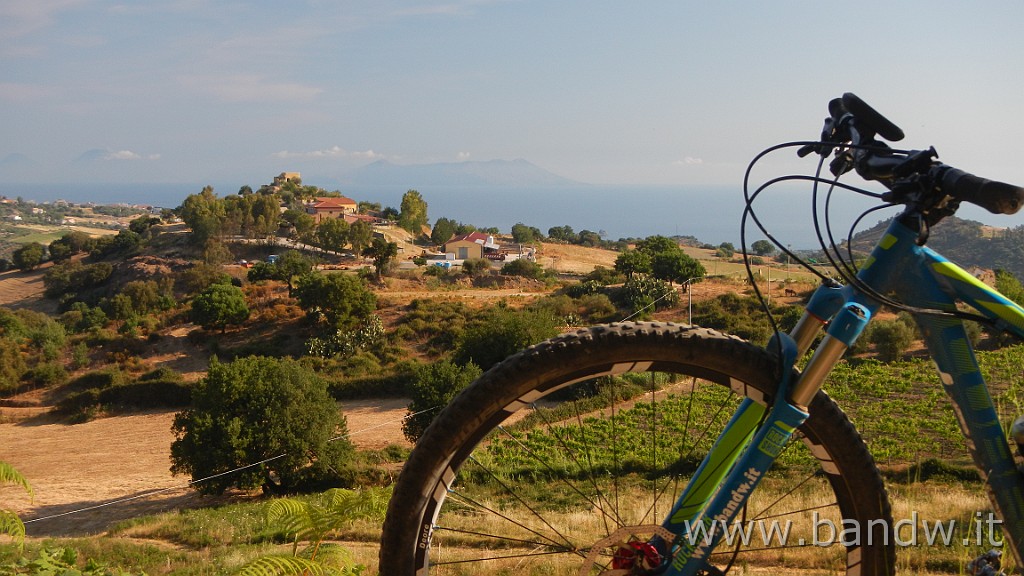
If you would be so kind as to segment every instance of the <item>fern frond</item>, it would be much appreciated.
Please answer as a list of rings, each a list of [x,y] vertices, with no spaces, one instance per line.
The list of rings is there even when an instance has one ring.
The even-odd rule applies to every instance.
[[[341,568],[343,575],[346,570],[354,566],[355,562],[352,552],[337,543],[323,543],[318,547],[317,556],[317,561],[324,565]]]
[[[18,541],[23,541],[26,533],[24,524],[14,512],[7,510],[0,509],[0,534],[6,534],[11,536]]]
[[[332,529],[337,530],[356,519],[365,519],[382,520],[386,513],[388,502],[390,498],[390,488],[370,488],[359,490],[332,489],[326,492],[328,502],[327,511]]]
[[[278,528],[298,540],[307,540],[314,539],[322,532],[323,528],[319,526],[318,517],[313,507],[308,503],[289,498],[281,498],[271,502],[266,511],[266,519],[269,524]]]
[[[338,573],[335,569],[307,559],[291,556],[263,556],[248,563],[240,569],[237,576],[312,576],[329,575]]]
[[[19,473],[13,466],[5,462],[0,461],[0,484],[16,484],[22,486],[30,496],[34,497],[34,493],[26,478]]]

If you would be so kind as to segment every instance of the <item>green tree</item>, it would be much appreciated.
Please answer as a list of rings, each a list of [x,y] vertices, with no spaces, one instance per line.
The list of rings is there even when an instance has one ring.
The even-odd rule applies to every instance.
[[[55,262],[63,261],[78,253],[85,251],[91,238],[83,232],[74,231],[65,234],[61,237],[51,242],[48,248],[51,260]]]
[[[169,287],[154,280],[131,281],[123,286],[117,296],[122,296],[126,298],[131,311],[130,316],[140,316],[161,310],[168,309],[175,305]]]
[[[191,307],[191,319],[205,329],[220,328],[221,332],[225,332],[228,325],[243,323],[249,316],[250,312],[246,303],[245,297],[241,289],[229,284],[213,284],[194,298]]]
[[[550,239],[557,240],[569,243],[575,243],[577,239],[577,235],[573,230],[571,226],[565,225],[566,226],[550,227],[547,234]]]
[[[326,218],[319,223],[316,228],[314,234],[315,244],[324,251],[341,252],[349,242],[349,234],[350,228],[349,224],[340,218]]]
[[[759,240],[751,243],[751,249],[756,256],[769,257],[775,254],[776,248],[769,240]]]
[[[43,245],[37,242],[30,242],[15,250],[12,255],[12,261],[15,267],[22,271],[31,271],[40,265],[43,261],[45,254],[45,249]]]
[[[408,190],[403,196],[401,203],[401,210],[399,214],[398,221],[399,226],[404,229],[417,236],[422,233],[422,228],[427,225],[428,221],[427,210],[428,207],[426,202],[418,191],[414,190]]]
[[[349,227],[349,243],[354,254],[361,254],[364,249],[370,245],[374,236],[372,226],[367,222],[362,220],[358,220]]]
[[[370,258],[373,260],[376,276],[379,281],[390,263],[398,256],[398,247],[396,243],[389,242],[382,238],[374,238],[370,246],[363,249],[362,255]]]
[[[357,205],[357,212],[360,214],[364,214],[379,213],[381,210],[381,204],[378,202],[363,201],[359,201]]]
[[[197,245],[204,246],[207,240],[220,234],[226,220],[226,211],[224,202],[216,196],[211,186],[207,186],[198,194],[189,195],[178,210],[180,217],[192,231],[192,239]]]
[[[482,370],[471,362],[460,364],[447,360],[417,365],[414,374],[410,389],[411,401],[408,408],[408,415],[403,424],[403,432],[407,439],[415,443],[436,416],[440,408],[446,406],[462,390],[482,374]]]
[[[511,234],[514,242],[522,244],[529,244],[541,241],[543,236],[538,228],[528,226],[522,223],[517,223],[511,227]]]
[[[253,195],[246,198],[252,198],[249,209],[253,224],[249,229],[242,231],[246,236],[254,238],[265,238],[273,236],[276,232],[281,220],[280,199],[275,195]]]
[[[294,294],[300,305],[310,317],[318,321],[324,321],[333,329],[345,330],[355,328],[376,309],[376,297],[368,288],[363,280],[356,276],[338,273],[324,274],[317,272],[309,272],[299,278]]]
[[[1011,273],[1005,270],[997,269],[995,272],[995,286],[998,291],[1007,298],[1020,305],[1024,306],[1024,287],[1016,277]]]
[[[20,345],[16,338],[4,336],[0,330],[0,395],[15,391],[21,383],[21,379],[27,368],[24,356],[21,352]]]
[[[293,209],[289,209],[282,215],[282,219],[290,224],[294,230],[295,237],[304,241],[310,237],[316,225],[315,219],[304,210]]]
[[[328,392],[326,382],[296,360],[265,357],[244,357],[227,364],[212,360],[207,375],[192,388],[192,406],[175,416],[173,427],[176,439],[171,446],[172,473],[191,475],[193,480],[208,479],[196,485],[202,493],[218,494],[231,487],[250,489],[262,486],[266,492],[290,491],[309,485],[335,481],[355,451],[346,438],[346,421]]]
[[[441,245],[445,243],[455,235],[457,224],[454,220],[442,217],[437,219],[431,231],[431,241],[436,245]]]
[[[602,242],[601,233],[584,229],[586,230],[581,230],[577,236],[576,244],[591,247],[597,247],[601,245]]]
[[[655,255],[652,260],[651,267],[652,275],[656,278],[670,282],[684,283],[693,278],[702,279],[706,274],[706,270],[700,262],[690,257],[679,248],[673,251],[663,252]]]
[[[651,272],[651,256],[646,252],[639,250],[628,250],[619,254],[616,258],[614,265],[614,269],[628,278],[631,278],[638,274],[647,274]]]
[[[294,290],[294,279],[312,271],[314,263],[312,259],[295,250],[289,250],[282,253],[273,265],[275,270],[275,278],[287,283],[290,293]]]

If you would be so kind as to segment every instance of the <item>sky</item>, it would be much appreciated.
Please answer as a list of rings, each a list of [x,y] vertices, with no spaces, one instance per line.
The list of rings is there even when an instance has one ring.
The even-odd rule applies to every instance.
[[[804,1],[400,0],[219,1],[215,0],[0,0],[0,181],[34,183],[131,183],[236,182],[257,187],[283,171],[301,171],[305,177],[335,178],[377,159],[407,164],[522,158],[570,180],[603,185],[738,185],[749,158],[770,144],[818,137],[829,99],[853,91],[904,129],[908,148],[936,147],[944,161],[986,177],[1024,184],[1024,164],[1020,157],[1024,95],[1024,3],[927,1],[832,3]],[[777,162],[781,171],[795,164],[788,155]]]

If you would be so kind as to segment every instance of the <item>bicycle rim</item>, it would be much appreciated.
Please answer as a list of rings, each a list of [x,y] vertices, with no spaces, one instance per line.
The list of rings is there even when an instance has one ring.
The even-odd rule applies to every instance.
[[[428,575],[508,574],[638,574],[658,561],[643,544],[659,533],[659,525],[743,397],[769,404],[778,374],[773,356],[747,343],[706,330],[682,325],[638,323],[596,327],[557,338],[512,357],[484,375],[446,409],[418,443],[396,487],[381,543],[381,573]],[[889,521],[889,506],[876,469],[853,426],[828,398],[821,394],[812,405],[810,417],[740,515],[743,521],[716,550],[710,562],[719,572],[746,565],[785,565],[819,569],[829,573],[886,574],[892,571],[892,548],[879,541],[842,543],[841,532],[852,520],[865,527],[873,520]]]

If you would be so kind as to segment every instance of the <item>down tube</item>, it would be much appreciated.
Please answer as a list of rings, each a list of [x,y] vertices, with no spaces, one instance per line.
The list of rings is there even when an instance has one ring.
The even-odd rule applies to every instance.
[[[1024,540],[1024,492],[1021,474],[1017,470],[1004,433],[987,387],[982,376],[962,322],[958,320],[931,316],[917,318],[937,366],[944,389],[953,401],[953,406],[975,464],[982,474],[990,500],[1002,519],[1003,532],[1016,559],[1018,566],[1022,566],[1020,545]]]

